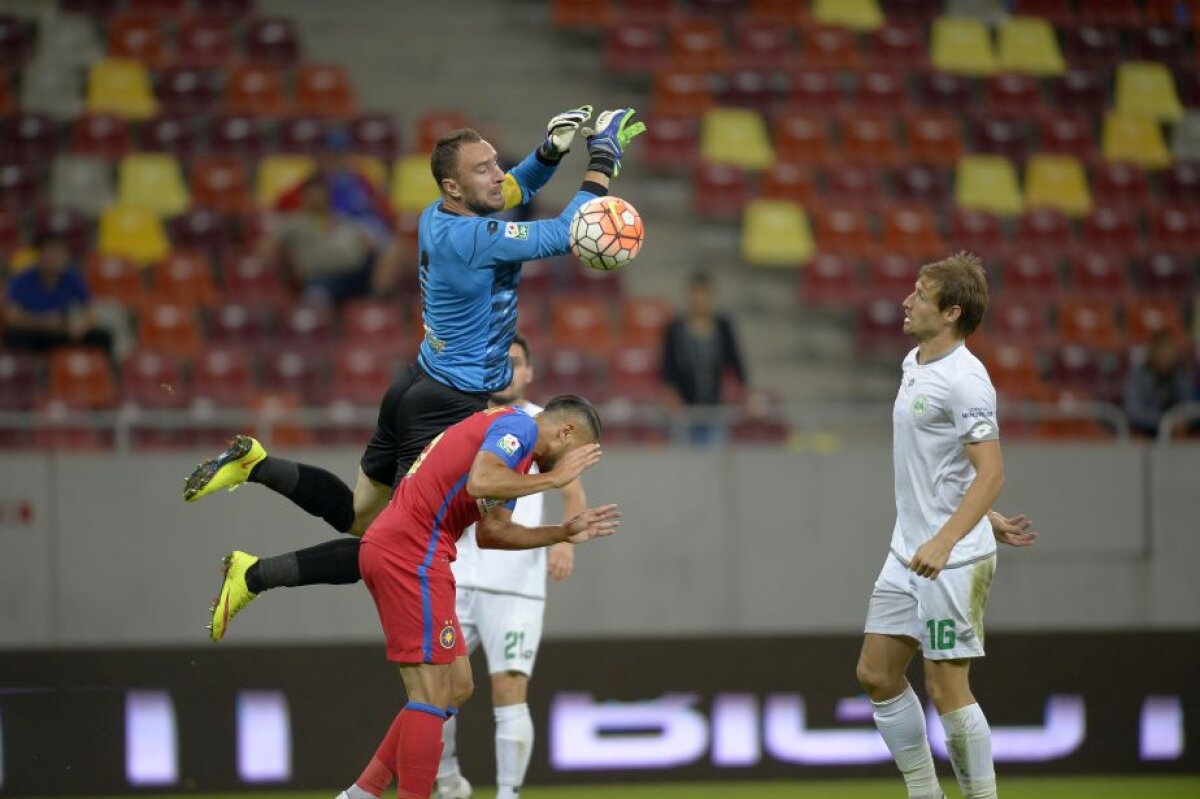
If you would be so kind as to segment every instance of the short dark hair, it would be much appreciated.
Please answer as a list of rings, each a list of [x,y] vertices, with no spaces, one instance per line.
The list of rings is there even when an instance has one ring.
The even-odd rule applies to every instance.
[[[600,442],[602,426],[598,412],[592,403],[585,398],[575,395],[558,395],[549,400],[544,407],[543,411],[549,413],[560,412],[576,416],[586,422],[595,441]]]
[[[432,174],[440,190],[443,179],[456,178],[459,152],[464,143],[477,143],[483,141],[482,137],[475,129],[464,128],[452,131],[441,137],[436,143],[432,152],[430,162]]]
[[[532,363],[531,352],[527,339],[518,332],[514,334],[512,343],[520,347],[523,351],[527,363]]]
[[[965,339],[977,329],[988,307],[989,299],[987,282],[981,259],[976,255],[963,250],[940,261],[922,266],[918,274],[937,284],[939,310],[944,311],[955,305],[960,306],[961,314],[956,323],[956,332],[959,338]]]

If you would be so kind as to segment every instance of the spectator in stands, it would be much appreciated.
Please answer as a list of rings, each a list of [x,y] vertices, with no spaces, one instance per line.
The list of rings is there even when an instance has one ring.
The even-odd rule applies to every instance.
[[[1167,331],[1158,331],[1151,338],[1145,359],[1130,368],[1124,390],[1123,404],[1133,432],[1148,436],[1156,436],[1162,415],[1174,406],[1193,400],[1195,396],[1194,378],[1173,335]]]
[[[296,210],[287,212],[264,236],[258,246],[260,254],[273,261],[281,259],[293,270],[295,279],[307,296],[339,303],[369,294],[374,287],[372,281],[378,249],[377,241],[368,229],[357,222],[334,212],[331,202],[331,193],[323,172],[307,179],[301,188],[300,205]]]
[[[682,412],[687,407],[690,411],[691,422],[683,426],[689,440],[695,443],[713,442],[721,437],[723,426],[715,423],[711,416],[715,408],[728,399],[722,395],[726,376],[732,376],[741,387],[746,384],[746,375],[733,327],[728,317],[716,311],[714,289],[711,276],[704,272],[695,272],[689,279],[685,310],[666,327],[663,341],[662,376],[664,403],[670,411]]]
[[[90,294],[81,271],[74,262],[68,242],[61,237],[49,236],[40,241],[37,259],[32,266],[12,277],[8,284],[4,313],[5,319],[4,344],[11,348],[42,352],[64,346],[92,346],[102,348],[111,355],[112,340],[109,332],[95,327]]]
[[[343,130],[335,130],[328,134],[318,158],[319,170],[329,190],[331,207],[334,214],[356,221],[372,236],[381,247],[393,238],[393,213],[387,200],[354,165],[349,150],[349,138]],[[276,204],[276,210],[286,212],[302,208],[306,179],[282,194]]]

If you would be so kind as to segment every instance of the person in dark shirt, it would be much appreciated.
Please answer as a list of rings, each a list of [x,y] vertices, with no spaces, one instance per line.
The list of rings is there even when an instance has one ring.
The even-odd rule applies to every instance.
[[[96,346],[111,352],[111,335],[106,331],[95,328],[88,289],[83,276],[73,261],[67,242],[60,238],[49,237],[42,241],[37,261],[33,266],[11,278],[8,284],[4,310],[5,322],[4,343],[7,347],[37,352],[47,352],[56,347],[71,346]]]
[[[1172,407],[1192,400],[1196,394],[1193,375],[1181,355],[1178,345],[1169,331],[1157,331],[1151,339],[1144,362],[1135,365],[1129,370],[1124,391],[1123,404],[1133,432],[1152,437],[1156,436],[1162,415]]]

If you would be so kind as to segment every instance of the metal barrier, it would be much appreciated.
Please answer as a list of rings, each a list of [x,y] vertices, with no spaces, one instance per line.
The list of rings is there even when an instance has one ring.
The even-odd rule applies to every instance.
[[[1187,402],[1174,407],[1164,413],[1159,423],[1156,439],[1157,446],[1166,446],[1170,444],[1177,429],[1184,427],[1196,422],[1200,422],[1200,402]]]

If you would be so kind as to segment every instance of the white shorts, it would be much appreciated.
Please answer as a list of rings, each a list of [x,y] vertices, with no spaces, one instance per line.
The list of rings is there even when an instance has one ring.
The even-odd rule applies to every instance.
[[[517,595],[460,587],[457,592],[456,602],[457,614],[470,653],[482,643],[487,661],[489,674],[516,672],[531,676],[542,634],[545,601]]]
[[[984,653],[983,616],[996,566],[995,555],[964,566],[943,570],[935,581],[920,577],[908,568],[890,551],[871,594],[865,628],[866,633],[907,636],[919,641],[925,659],[940,660],[982,657]]]

